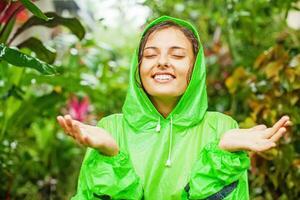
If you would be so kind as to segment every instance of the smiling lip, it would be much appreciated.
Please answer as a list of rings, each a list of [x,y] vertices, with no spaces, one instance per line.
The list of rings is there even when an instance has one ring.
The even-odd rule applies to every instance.
[[[175,80],[176,76],[169,72],[157,72],[155,73],[151,76],[153,78],[157,75],[169,75],[173,77]]]
[[[172,81],[176,78],[173,74],[166,72],[159,72],[155,73],[152,77],[153,78],[155,82],[160,83],[167,83]]]

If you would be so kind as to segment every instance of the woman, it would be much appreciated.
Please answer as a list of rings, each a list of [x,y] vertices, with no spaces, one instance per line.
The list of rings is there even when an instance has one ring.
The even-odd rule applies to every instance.
[[[275,142],[286,132],[286,128],[290,123],[288,116],[283,117],[271,128],[261,125],[248,129],[238,129],[237,123],[230,117],[220,113],[207,111],[207,98],[205,80],[205,66],[203,50],[197,31],[189,22],[166,16],[162,16],[149,24],[143,32],[139,48],[134,53],[130,71],[130,79],[128,92],[121,114],[114,114],[104,118],[99,122],[97,127],[86,125],[74,120],[68,115],[63,117],[59,116],[58,121],[68,134],[89,147],[85,156],[80,173],[77,194],[73,199],[141,199],[165,200],[172,199],[249,199],[247,176],[247,170],[249,166],[249,159],[245,150],[262,151],[267,150],[275,146]]]

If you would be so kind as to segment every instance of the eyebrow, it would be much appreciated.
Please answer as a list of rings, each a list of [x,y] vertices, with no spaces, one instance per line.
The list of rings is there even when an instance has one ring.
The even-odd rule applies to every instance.
[[[186,50],[186,48],[178,46],[173,46],[169,48],[173,50],[174,49],[181,49]],[[145,47],[144,50],[149,49],[153,49],[157,50],[159,48],[154,46],[148,46],[150,47]]]

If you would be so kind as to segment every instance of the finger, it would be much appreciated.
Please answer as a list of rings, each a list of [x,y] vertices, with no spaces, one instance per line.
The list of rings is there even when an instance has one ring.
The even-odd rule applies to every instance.
[[[73,134],[76,139],[77,140],[81,143],[84,143],[83,137],[82,136],[81,131],[78,125],[79,124],[74,124],[73,127],[72,131],[73,129]]]
[[[292,126],[293,125],[291,121],[289,119],[284,125],[285,127],[290,126]]]
[[[56,118],[59,124],[63,129],[64,127],[64,123],[62,122],[63,118],[62,116],[57,116],[57,118]]]
[[[286,128],[285,127],[281,127],[270,139],[272,142],[276,142],[283,136],[286,131]]]
[[[284,127],[284,125],[288,120],[289,122],[289,118],[288,116],[284,116],[274,124],[272,128],[268,129],[265,130],[267,130],[265,134],[265,138],[269,138],[273,136],[283,125]]]
[[[267,126],[263,124],[261,124],[256,126],[255,126],[250,129],[252,130],[256,130],[254,131],[259,130],[263,130],[267,129]]]
[[[73,125],[72,121],[72,117],[69,115],[65,115],[64,117],[66,121],[66,123],[71,129]]]
[[[66,127],[67,129],[70,134],[70,135],[74,136],[73,129],[73,124],[74,124],[72,119],[70,115],[65,115],[65,118],[64,116]]]
[[[65,120],[62,116],[58,116],[57,119],[60,125],[64,130],[65,133],[69,135],[69,132],[66,125]]]
[[[61,116],[57,116],[57,118],[56,118],[60,126],[64,129],[65,129],[64,125],[63,121],[62,123],[63,117]]]

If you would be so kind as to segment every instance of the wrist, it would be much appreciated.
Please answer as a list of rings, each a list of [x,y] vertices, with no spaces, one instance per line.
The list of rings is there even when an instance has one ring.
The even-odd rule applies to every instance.
[[[228,136],[230,135],[224,135],[220,140],[218,144],[218,147],[223,150],[231,152],[242,151],[247,150],[246,145],[244,143],[246,142],[243,142],[237,138],[233,137]]]
[[[97,149],[102,153],[108,156],[115,156],[119,153],[119,149],[118,145],[114,142],[116,141],[101,141],[101,144],[100,142],[98,146],[97,144]]]

